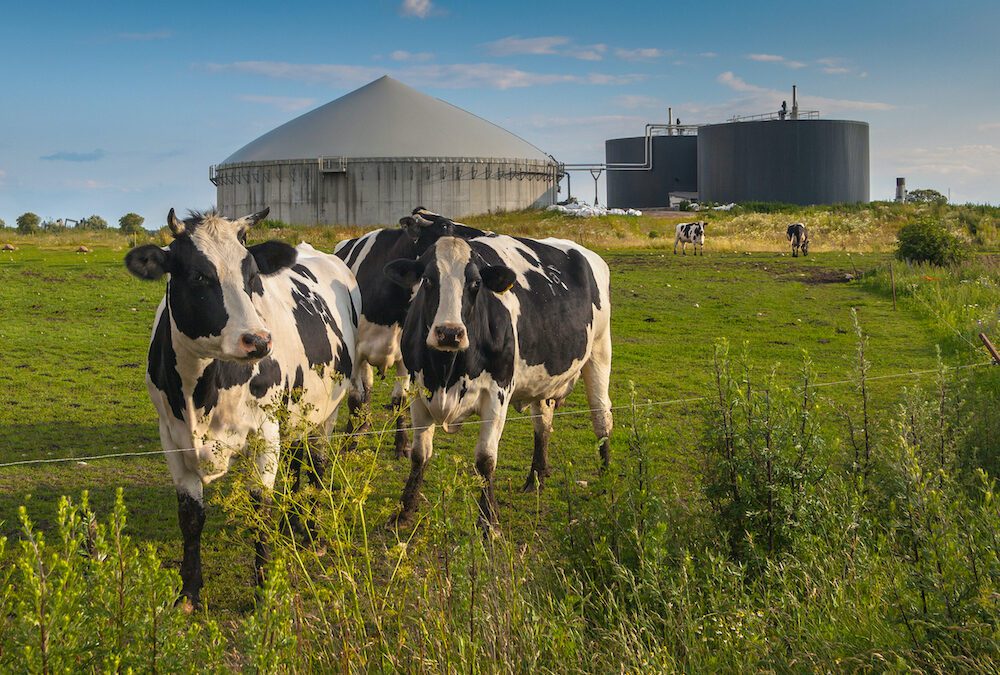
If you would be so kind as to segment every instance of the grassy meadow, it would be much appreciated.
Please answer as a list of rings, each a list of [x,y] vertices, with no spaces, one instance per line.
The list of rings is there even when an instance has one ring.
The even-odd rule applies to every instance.
[[[51,663],[94,670],[173,664],[188,670],[179,641],[197,645],[204,670],[473,672],[693,670],[953,670],[997,668],[1000,573],[994,528],[1000,521],[989,480],[976,473],[998,467],[1000,380],[974,336],[981,330],[997,336],[1000,262],[984,253],[960,269],[938,270],[890,262],[895,232],[919,207],[875,204],[866,209],[684,214],[709,220],[705,257],[672,255],[674,215],[576,220],[538,212],[469,218],[468,223],[500,232],[573,238],[604,254],[612,270],[614,355],[612,397],[617,408],[611,471],[602,477],[581,386],[557,413],[549,458],[555,470],[540,495],[519,492],[531,462],[532,423],[512,411],[501,442],[497,471],[502,536],[484,541],[475,528],[474,424],[453,435],[437,433],[417,528],[399,532],[386,528],[410,467],[391,457],[391,433],[370,435],[351,455],[338,449],[324,490],[280,496],[271,528],[279,561],[264,592],[254,592],[246,466],[212,485],[203,545],[205,613],[193,618],[165,608],[181,555],[174,489],[160,455],[0,468],[0,536],[7,537],[5,559],[19,561],[0,576],[2,614],[43,617],[0,620],[0,665],[35,668],[46,650],[9,646],[32,643],[28,626],[52,625]],[[0,463],[157,450],[157,417],[144,388],[145,349],[163,286],[130,278],[121,261],[131,242],[113,232],[7,237],[19,250],[0,254]],[[109,561],[146,546],[128,564],[157,583],[128,587],[163,623],[162,649],[149,652],[144,633],[122,638],[120,615],[102,605],[100,625],[119,626],[118,652],[94,645],[56,611],[86,613],[87,589],[103,572],[99,561],[89,573],[54,561],[107,547]],[[995,215],[970,207],[938,214],[982,250],[998,245]],[[253,235],[307,241],[329,250],[342,233],[328,229],[277,227]],[[321,537],[309,543],[288,534],[281,517],[296,509],[315,514]],[[816,253],[794,259],[785,251],[784,224],[806,221]],[[374,428],[391,430],[386,382],[376,385]],[[37,531],[49,536],[52,559],[38,552]],[[122,519],[131,544],[113,547]],[[44,593],[45,569],[53,587],[60,578],[62,595]],[[895,310],[888,272],[897,278]],[[124,573],[107,583],[125,589]]]

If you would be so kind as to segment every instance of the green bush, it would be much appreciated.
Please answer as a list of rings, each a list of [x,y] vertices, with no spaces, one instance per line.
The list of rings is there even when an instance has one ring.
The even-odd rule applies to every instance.
[[[88,230],[103,230],[108,228],[108,224],[107,221],[98,215],[92,215],[79,221],[76,227],[79,229]]]
[[[32,212],[26,212],[18,217],[16,220],[17,230],[19,234],[34,234],[40,231],[41,218],[38,215]]]
[[[963,242],[938,223],[925,220],[904,225],[897,234],[898,244],[896,255],[897,259],[913,263],[927,262],[937,266],[951,265],[961,261],[966,257]]]

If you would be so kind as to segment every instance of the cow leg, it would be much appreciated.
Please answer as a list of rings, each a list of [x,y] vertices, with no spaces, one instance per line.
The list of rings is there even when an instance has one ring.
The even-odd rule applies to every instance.
[[[180,569],[182,588],[177,604],[188,603],[192,609],[200,609],[200,591],[203,585],[200,551],[200,540],[206,517],[203,496],[203,485],[198,474],[188,469],[180,452],[168,444],[164,442],[165,458],[172,476],[177,495],[178,505],[178,520],[183,540],[183,556]],[[164,431],[161,425],[161,438],[165,438]]]
[[[352,378],[350,390],[348,396],[348,406],[349,416],[346,431],[348,435],[366,432],[370,429],[369,412],[369,405],[373,382],[373,374],[371,365],[366,361],[362,361],[357,364],[355,373]],[[359,443],[359,438],[355,436],[348,441],[347,449],[351,451],[356,450]]]
[[[582,369],[588,401],[591,411],[593,430],[599,441],[602,470],[608,468],[610,461],[610,434],[613,428],[612,404],[609,394],[609,386],[611,370],[611,358],[612,350],[610,329],[605,329],[602,335],[596,336],[591,356]]]
[[[416,512],[426,465],[433,453],[432,445],[435,426],[434,422],[422,398],[418,397],[411,402],[410,411],[415,426],[413,445],[410,455],[411,465],[411,470],[401,498],[401,510],[392,521],[391,525],[405,525],[411,522]]]
[[[409,374],[402,365],[398,363],[396,381],[392,397],[392,412],[394,416],[396,425],[395,438],[395,455],[398,460],[409,456],[411,452],[410,440],[407,431],[408,421],[404,405],[409,386]]]
[[[266,447],[258,452],[255,458],[255,463],[258,476],[262,486],[250,490],[251,503],[258,514],[255,537],[255,556],[254,560],[255,580],[258,587],[263,586],[265,575],[265,568],[270,558],[267,537],[267,526],[273,502],[273,490],[279,462],[280,436],[277,423],[268,423],[261,431]]]
[[[489,392],[484,395],[488,403],[480,408],[481,425],[475,453],[475,464],[477,472],[485,482],[479,502],[479,524],[486,534],[498,526],[498,511],[494,488],[494,474],[496,466],[499,441],[505,422],[508,407],[506,403],[500,403],[495,392]]]
[[[548,399],[532,403],[531,408],[532,419],[534,428],[534,447],[532,465],[523,489],[524,493],[539,490],[543,487],[544,481],[550,474],[547,455],[549,441],[552,429],[552,422],[555,405],[555,399]]]
[[[679,238],[675,238],[675,240],[673,250],[673,254],[676,255],[677,253],[677,245],[679,241]]]

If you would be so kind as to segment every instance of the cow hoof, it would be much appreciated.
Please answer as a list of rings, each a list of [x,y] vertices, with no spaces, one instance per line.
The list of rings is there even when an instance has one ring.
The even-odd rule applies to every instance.
[[[545,484],[537,478],[533,471],[528,477],[525,483],[521,489],[522,493],[536,493],[541,491]]]
[[[411,510],[403,509],[389,519],[387,523],[387,528],[391,531],[395,531],[401,528],[409,527],[413,522],[415,513]]]
[[[397,446],[395,450],[395,455],[396,459],[406,459],[410,457],[412,449],[412,446],[409,444],[401,446]]]

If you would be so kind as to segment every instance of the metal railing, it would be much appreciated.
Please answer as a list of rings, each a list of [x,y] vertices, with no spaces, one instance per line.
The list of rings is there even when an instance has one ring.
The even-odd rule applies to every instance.
[[[791,111],[785,113],[783,118],[780,112],[765,113],[753,115],[742,115],[730,117],[727,122],[760,121],[806,119],[816,119],[820,117],[820,111],[816,110],[801,110],[796,113],[796,117],[793,117]]]

